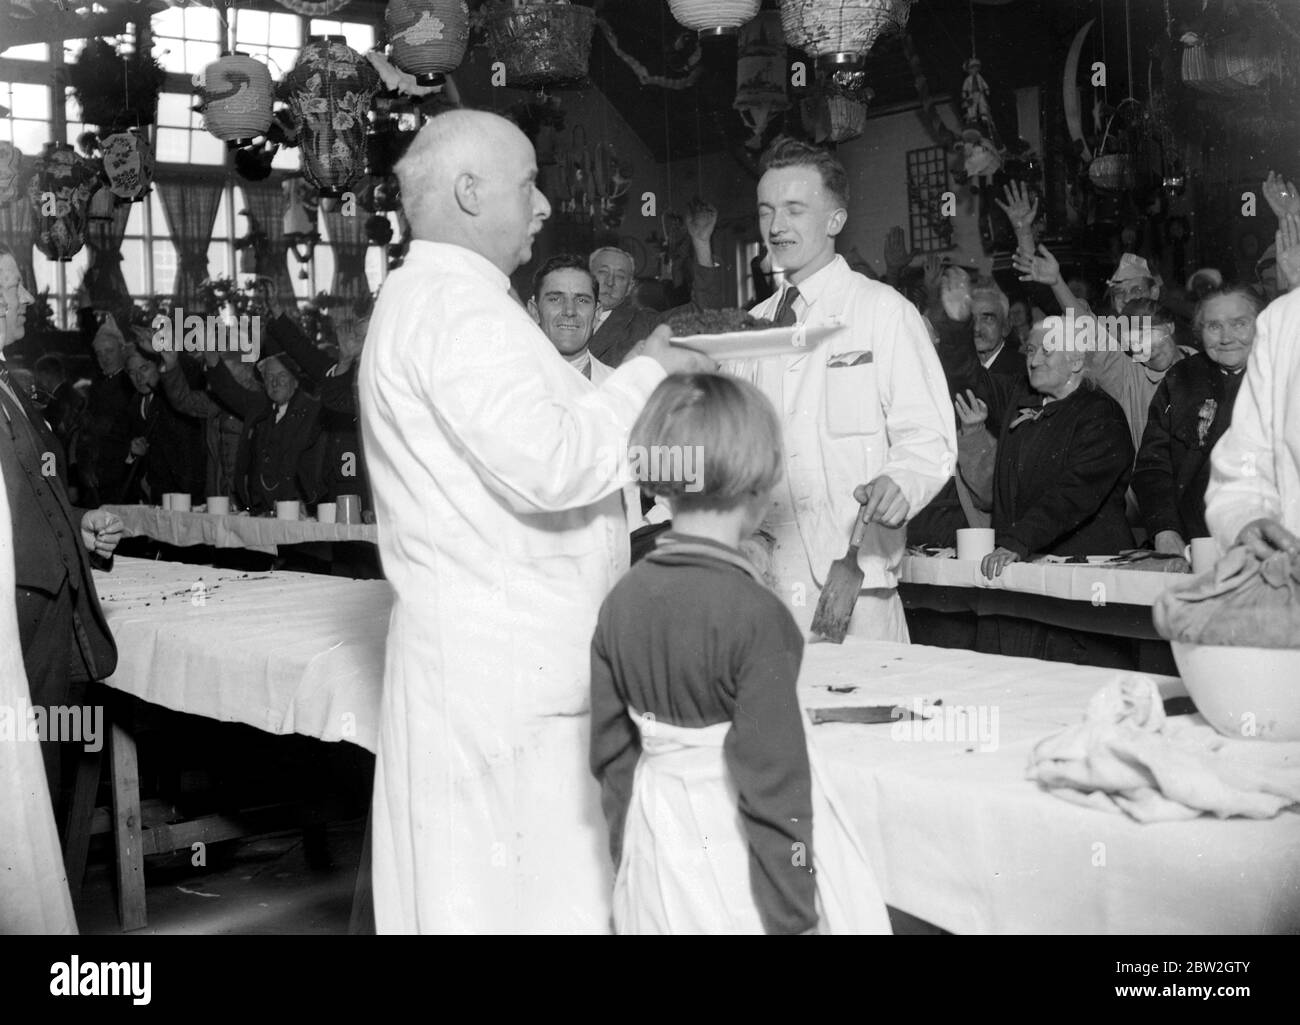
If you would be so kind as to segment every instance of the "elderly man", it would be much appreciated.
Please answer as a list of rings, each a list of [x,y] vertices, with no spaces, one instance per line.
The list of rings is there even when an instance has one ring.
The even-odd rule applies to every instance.
[[[619,492],[630,425],[665,373],[700,369],[709,361],[667,345],[668,330],[660,328],[598,387],[573,371],[510,295],[508,274],[530,258],[533,239],[551,209],[536,185],[536,155],[524,134],[493,113],[452,110],[429,120],[396,167],[413,236],[406,262],[382,286],[362,356],[360,386],[363,434],[376,501],[383,568],[395,591],[383,691],[372,820],[375,915],[379,932],[567,932],[608,930],[611,885],[596,787],[587,770],[590,641],[600,603],[628,559]]]
[[[21,285],[17,265],[11,253],[0,246],[0,460],[17,544],[14,549],[18,626],[32,705],[48,708],[78,704],[88,682],[109,677],[116,667],[117,651],[99,603],[92,574],[92,555],[108,559],[123,534],[120,518],[103,510],[73,509],[68,500],[64,451],[36,407],[12,384],[2,349],[20,340],[25,330],[24,308],[33,298]],[[62,753],[56,740],[41,744],[52,800],[59,805]]]
[[[771,574],[802,625],[809,624],[830,564],[843,555],[858,515],[869,522],[858,560],[865,576],[849,631],[857,636],[906,642],[909,636],[895,585],[905,543],[905,523],[936,496],[954,471],[956,452],[955,417],[941,366],[919,312],[895,290],[852,271],[834,247],[847,219],[848,177],[842,165],[826,151],[783,137],[764,154],[758,192],[759,221],[776,269],[784,272],[785,287],[751,311],[782,324],[843,327],[806,354],[732,364],[733,371],[754,381],[773,401],[783,421],[788,472],[760,532],[773,538]]]
[[[133,348],[127,358],[127,372],[138,394],[129,408],[131,443],[129,461],[132,465],[131,485],[124,494],[130,502],[143,495],[153,504],[161,504],[161,495],[169,493],[188,493],[195,502],[202,502],[204,495],[204,458],[201,420],[176,411],[164,397],[159,356]]]
[[[692,282],[692,303],[674,310],[660,312],[640,305],[635,298],[635,260],[626,251],[611,247],[600,248],[591,254],[589,267],[599,286],[599,305],[595,319],[595,331],[590,344],[592,354],[607,365],[618,366],[637,343],[674,313],[692,307],[699,309],[719,308],[723,305],[722,269],[715,265],[710,241],[717,219],[717,211],[710,204],[693,203],[685,221],[695,257]]]
[[[975,282],[971,289],[972,315],[975,346],[982,366],[991,372],[1022,378],[1026,376],[1025,358],[1017,346],[1018,339],[1012,337],[1010,317],[1010,302],[1005,294],[991,278]]]
[[[85,499],[91,505],[121,501],[130,471],[128,460],[130,444],[129,408],[136,392],[126,372],[127,343],[111,315],[106,317],[94,336],[92,347],[100,372],[92,381],[87,397],[86,426],[83,433],[86,455],[77,462],[89,492]]]

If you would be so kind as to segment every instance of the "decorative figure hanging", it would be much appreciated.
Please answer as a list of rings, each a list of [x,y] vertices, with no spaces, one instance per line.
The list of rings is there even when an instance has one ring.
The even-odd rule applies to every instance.
[[[64,262],[71,260],[84,246],[89,200],[100,185],[98,169],[88,161],[78,156],[70,145],[48,142],[29,185],[28,194],[36,226],[34,244],[48,260]]]
[[[298,130],[304,176],[326,196],[338,197],[354,185],[365,172],[367,114],[372,99],[379,87],[379,77],[373,66],[339,36],[312,37],[303,49],[297,63],[285,79],[289,105]]]
[[[505,85],[509,87],[538,88],[582,79],[587,75],[594,24],[593,8],[566,3],[517,0],[513,7],[486,11],[484,15],[490,53],[505,66]]]
[[[150,192],[154,163],[154,153],[146,132],[139,129],[131,129],[108,136],[101,141],[104,173],[109,183],[109,189],[115,197],[130,202],[141,201]]]
[[[738,46],[737,91],[733,105],[753,134],[746,144],[750,148],[759,149],[772,116],[788,109],[790,104],[786,92],[786,45],[778,12],[766,11],[741,28]]]
[[[431,86],[441,83],[446,73],[454,71],[463,61],[469,38],[469,9],[466,0],[389,0],[385,13],[385,24],[390,45],[392,63],[400,70],[414,75],[418,86]]]
[[[875,92],[865,84],[865,71],[840,69],[820,79],[809,97],[803,101],[802,110],[805,127],[816,142],[844,142],[861,135],[866,127],[868,105]]]
[[[978,126],[984,123],[992,124],[992,115],[988,100],[989,90],[988,84],[981,74],[981,62],[974,55],[962,66],[967,75],[962,86],[962,107],[964,124]]]
[[[19,149],[6,141],[0,141],[0,207],[10,202],[18,195],[23,155]]]
[[[233,146],[249,145],[256,137],[265,135],[273,119],[273,86],[271,74],[266,65],[243,53],[226,53],[205,68],[201,81],[201,104],[195,109],[204,115],[204,128],[217,138]]]

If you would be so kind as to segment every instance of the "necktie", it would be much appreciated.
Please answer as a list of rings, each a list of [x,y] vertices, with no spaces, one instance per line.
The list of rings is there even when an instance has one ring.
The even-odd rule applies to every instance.
[[[798,322],[793,306],[800,294],[796,286],[791,285],[786,290],[779,305],[774,321],[777,326],[793,326]]]
[[[0,359],[0,387],[5,391],[12,402],[22,413],[25,418],[27,415],[26,410],[12,381],[6,361]]]

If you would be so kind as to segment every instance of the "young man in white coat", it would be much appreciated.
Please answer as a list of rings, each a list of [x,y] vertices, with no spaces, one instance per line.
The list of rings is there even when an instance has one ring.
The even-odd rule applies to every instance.
[[[771,561],[768,572],[802,627],[809,625],[831,562],[844,555],[860,507],[869,524],[858,558],[865,577],[848,632],[869,639],[908,642],[909,636],[895,585],[905,545],[905,523],[933,499],[952,475],[956,457],[955,415],[939,360],[920,314],[899,292],[851,270],[834,246],[847,220],[848,182],[844,167],[825,150],[783,137],[764,154],[758,192],[760,232],[786,285],[750,312],[781,324],[843,327],[804,354],[733,363],[727,368],[751,380],[770,397],[782,418],[787,460],[785,478],[758,536],[769,542]]]
[[[667,346],[668,330],[656,331],[629,361],[597,388],[575,375],[509,291],[509,273],[529,259],[533,239],[551,209],[537,187],[533,147],[517,128],[497,115],[455,109],[428,122],[396,168],[413,239],[405,264],[385,281],[372,316],[360,370],[362,426],[378,515],[382,564],[396,594],[388,638],[372,818],[375,915],[378,932],[607,932],[611,884],[595,785],[587,770],[590,641],[599,604],[626,562],[628,542],[621,513],[619,470],[610,453],[623,450],[633,420],[665,373],[699,369],[708,362]]]

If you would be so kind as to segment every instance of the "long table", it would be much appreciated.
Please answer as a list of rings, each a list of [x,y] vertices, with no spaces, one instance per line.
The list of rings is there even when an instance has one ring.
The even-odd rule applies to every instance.
[[[378,527],[374,524],[326,524],[313,520],[291,520],[243,515],[217,515],[200,512],[179,512],[141,505],[110,505],[102,507],[119,516],[130,536],[145,536],[164,543],[180,547],[207,545],[219,548],[244,548],[274,555],[278,553],[278,545],[314,542],[339,542],[358,541],[378,543]]]
[[[891,704],[923,699],[997,715],[996,746],[963,740],[913,741],[895,738],[892,725],[818,725],[811,729],[875,866],[888,904],[949,931],[974,933],[1279,932],[1300,930],[1300,814],[1290,812],[1270,821],[1207,820],[1146,826],[1062,801],[1023,778],[1029,749],[1046,734],[1079,721],[1090,696],[1116,676],[1116,671],[921,646],[857,642],[851,637],[844,645],[808,644],[799,694],[804,706]],[[373,750],[390,592],[386,583],[284,573],[251,575],[121,558],[115,571],[97,579],[122,655],[110,686],[172,709],[240,722],[277,733],[298,732],[328,740],[345,739]],[[1167,697],[1181,692],[1179,680],[1159,680]]]

